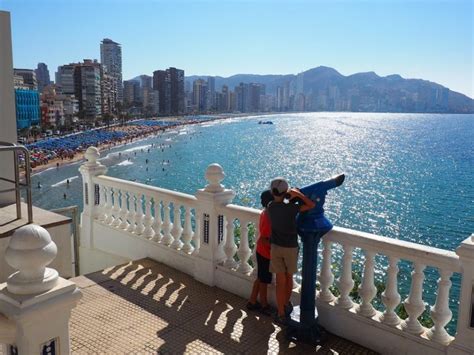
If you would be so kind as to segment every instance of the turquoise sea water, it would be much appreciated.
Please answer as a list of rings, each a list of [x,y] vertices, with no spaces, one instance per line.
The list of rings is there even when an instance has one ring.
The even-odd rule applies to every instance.
[[[272,178],[279,175],[286,177],[293,186],[303,186],[343,172],[347,175],[343,186],[330,192],[326,204],[327,215],[336,225],[445,249],[453,250],[474,231],[474,115],[351,113],[305,113],[266,116],[264,120],[272,120],[274,125],[258,125],[260,118],[254,117],[223,120],[191,126],[102,153],[102,163],[109,167],[108,175],[189,193],[205,185],[204,173],[208,164],[216,162],[223,166],[226,176],[223,184],[237,192],[235,203],[258,207],[260,192],[267,187]],[[34,204],[47,209],[82,203],[81,180],[78,171],[79,163],[48,170],[33,177],[33,187],[40,181],[42,189],[33,188]],[[437,276],[436,270],[427,270],[424,295],[432,305]],[[399,279],[403,301],[409,286],[410,263],[401,263]],[[454,277],[451,295],[459,293],[459,278]],[[384,268],[384,261],[382,257],[378,263]],[[69,178],[69,188],[64,181]]]

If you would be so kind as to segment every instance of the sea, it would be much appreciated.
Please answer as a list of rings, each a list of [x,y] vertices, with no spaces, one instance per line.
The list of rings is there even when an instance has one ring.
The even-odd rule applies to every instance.
[[[119,147],[101,152],[101,163],[108,167],[107,175],[192,194],[207,184],[203,174],[210,163],[219,163],[225,171],[224,186],[237,192],[233,203],[259,208],[259,194],[267,188],[272,178],[279,176],[287,178],[292,186],[301,187],[343,173],[347,176],[343,185],[329,192],[325,206],[327,216],[335,225],[448,250],[455,250],[474,230],[474,115],[320,112],[241,117],[189,125]],[[77,204],[82,209],[82,187],[78,169],[82,161],[49,169],[32,176],[34,205],[48,210]],[[428,306],[435,304],[438,271],[427,267],[424,285],[424,299]],[[399,291],[403,301],[409,291],[412,263],[403,261],[399,266]],[[448,327],[450,333],[454,332],[461,278],[455,274],[452,279],[451,306],[454,316]],[[376,278],[380,283],[384,281],[387,264],[385,256],[376,256]],[[357,248],[354,255],[356,271],[363,262],[363,255]],[[335,261],[341,254],[341,248],[335,249]],[[258,124],[263,120],[274,124]]]

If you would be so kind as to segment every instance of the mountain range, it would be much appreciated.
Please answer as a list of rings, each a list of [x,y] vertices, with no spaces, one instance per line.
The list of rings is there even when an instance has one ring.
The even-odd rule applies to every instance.
[[[220,92],[222,85],[227,85],[231,91],[241,83],[257,83],[265,85],[265,94],[276,95],[278,87],[286,87],[290,93],[304,93],[307,110],[385,112],[474,113],[474,100],[460,93],[453,91],[436,83],[420,79],[406,79],[397,74],[382,77],[373,72],[365,72],[344,76],[334,69],[329,67],[319,66],[296,75],[292,74],[282,75],[269,75],[239,74],[228,77],[215,76],[215,89]],[[192,90],[192,82],[197,79],[207,79],[208,76],[193,75],[184,78]]]

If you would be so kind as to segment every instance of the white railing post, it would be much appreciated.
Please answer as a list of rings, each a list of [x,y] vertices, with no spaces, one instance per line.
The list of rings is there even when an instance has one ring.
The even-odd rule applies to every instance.
[[[321,289],[319,293],[319,300],[326,302],[331,302],[335,300],[335,296],[333,294],[330,290],[330,288],[333,284],[334,280],[334,276],[332,270],[332,258],[331,256],[332,252],[331,248],[333,243],[323,238],[322,266],[319,281],[320,279],[320,283]]]
[[[440,277],[438,281],[438,287],[435,305],[431,309],[431,315],[434,325],[427,333],[428,338],[444,345],[448,345],[452,338],[445,329],[446,324],[451,320],[452,312],[449,307],[449,292],[452,282],[451,284],[450,278],[453,273],[448,270],[440,270]]]
[[[456,254],[459,256],[462,272],[462,280],[458,313],[457,331],[455,339],[448,347],[448,354],[474,354],[474,233],[469,238],[465,239],[456,250]]]
[[[399,270],[398,266],[399,258],[391,256],[390,255],[389,260],[388,275],[386,283],[386,288],[382,294],[382,301],[386,307],[385,311],[381,317],[381,321],[386,324],[391,326],[395,326],[400,323],[400,319],[396,313],[395,314],[395,309],[398,305],[400,303],[401,297],[398,291],[397,275]]]
[[[205,284],[214,286],[215,282],[214,277],[214,272],[216,265],[222,263],[226,258],[222,245],[219,248],[219,244],[223,242],[221,232],[219,226],[219,219],[222,223],[223,215],[220,219],[216,208],[230,203],[236,194],[231,190],[225,189],[221,182],[224,179],[225,175],[221,166],[217,164],[210,164],[206,171],[206,177],[208,184],[205,188],[197,191],[195,195],[199,206],[199,216],[195,216],[197,220],[201,220],[199,234],[201,237],[199,250],[196,254],[195,262],[196,264],[194,277]]]
[[[425,329],[423,327],[418,320],[418,317],[422,314],[425,309],[425,305],[422,298],[425,265],[415,261],[414,265],[414,269],[411,275],[412,277],[410,291],[409,295],[404,302],[404,306],[406,311],[407,311],[408,317],[402,325],[402,328],[408,332],[417,335],[423,333]]]
[[[143,206],[142,195],[141,193],[139,194],[135,194],[136,206],[136,217],[135,222],[136,220],[135,234],[138,235],[142,235],[143,232],[145,228],[144,223],[144,218],[145,216],[143,210]]]
[[[106,203],[107,209],[107,216],[104,222],[107,225],[111,225],[113,222],[114,221],[113,210],[114,205],[113,204],[113,192],[111,187],[107,187],[107,205]]]
[[[167,246],[171,245],[173,241],[173,237],[171,233],[172,228],[172,224],[170,218],[170,202],[165,200],[163,200],[163,205],[164,217],[162,226],[163,234],[162,242]]]
[[[192,253],[194,249],[194,248],[191,243],[193,235],[192,227],[191,222],[191,207],[187,206],[185,208],[185,221],[183,230],[182,234],[182,238],[183,242],[182,251],[186,253]]]
[[[162,225],[161,204],[160,200],[155,197],[154,199],[153,197],[154,215],[154,221],[152,227],[155,233],[152,241],[161,242],[163,236],[161,232]]]
[[[226,255],[226,259],[223,265],[231,269],[236,267],[237,263],[234,258],[237,251],[237,246],[235,242],[234,229],[234,221],[232,217],[226,216],[225,220],[226,222],[226,236],[225,240],[224,251]]]
[[[182,248],[183,244],[181,240],[181,235],[183,230],[181,222],[181,207],[179,203],[174,203],[174,212],[173,227],[171,232],[173,236],[174,240],[171,246],[172,248],[177,249],[177,250]]]
[[[130,233],[134,233],[136,226],[136,207],[135,194],[129,192],[129,196],[128,203],[129,204],[127,216],[126,217],[129,222],[129,224],[127,230]]]
[[[112,211],[113,215],[113,221],[111,225],[113,227],[119,227],[120,223],[121,223],[120,214],[120,191],[119,189],[114,187],[113,190],[113,207]]]
[[[127,220],[127,215],[128,217],[129,213],[127,205],[127,193],[123,188],[120,192],[120,216],[121,222],[119,226],[120,229],[127,230],[129,226],[129,224]]]
[[[44,344],[51,344],[55,354],[70,354],[69,320],[73,309],[81,297],[81,293],[74,283],[59,277],[57,270],[45,267],[56,257],[57,251],[56,245],[52,240],[47,230],[37,225],[31,224],[18,229],[11,238],[5,253],[5,259],[10,266],[18,271],[12,274],[6,283],[0,284],[0,334],[7,334],[6,340],[1,337],[0,341],[7,340],[18,354],[40,354]]]
[[[353,308],[353,302],[349,295],[354,285],[354,282],[352,278],[352,257],[353,247],[347,244],[343,244],[343,248],[344,252],[343,261],[342,272],[337,284],[340,292],[340,296],[336,299],[336,305],[341,308],[348,309]]]
[[[99,150],[94,147],[88,147],[84,155],[84,156],[87,161],[79,169],[82,176],[83,184],[83,210],[81,214],[80,225],[80,245],[87,248],[93,248],[93,225],[94,221],[98,216],[99,210],[98,206],[100,202],[104,197],[100,190],[98,189],[99,185],[95,186],[93,179],[96,176],[105,174],[108,169],[97,161],[100,156]]]
[[[100,222],[104,222],[106,220],[107,216],[107,199],[106,201],[107,194],[107,190],[106,186],[102,185],[99,185],[99,197],[100,201],[99,206],[99,214],[98,219]]]
[[[361,297],[362,302],[358,308],[358,313],[366,317],[371,317],[375,315],[376,311],[371,303],[377,292],[374,282],[374,262],[375,252],[364,250],[365,260],[364,267],[362,283],[359,287],[359,293]]]
[[[239,258],[239,262],[237,270],[242,273],[248,273],[252,271],[252,268],[248,262],[252,252],[249,246],[248,229],[248,224],[249,222],[245,220],[240,220],[241,234],[239,247],[237,253]]]
[[[145,210],[144,227],[143,236],[148,239],[153,239],[155,234],[154,229],[152,228],[154,220],[154,219],[151,212],[151,208],[152,204],[150,196],[144,195]]]

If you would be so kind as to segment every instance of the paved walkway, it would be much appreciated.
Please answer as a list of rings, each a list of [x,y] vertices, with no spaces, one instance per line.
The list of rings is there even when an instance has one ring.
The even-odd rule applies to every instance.
[[[190,276],[149,259],[144,259],[72,279],[82,289],[83,297],[77,307],[73,310],[70,324],[71,334],[71,349],[74,354],[175,354],[189,353],[210,354],[218,353],[233,354],[269,354],[284,353],[293,354],[317,352],[324,354],[376,354],[358,345],[332,335],[324,346],[316,348],[287,341],[281,328],[273,323],[271,318],[246,310],[246,300],[215,287],[209,287],[195,280]]]

